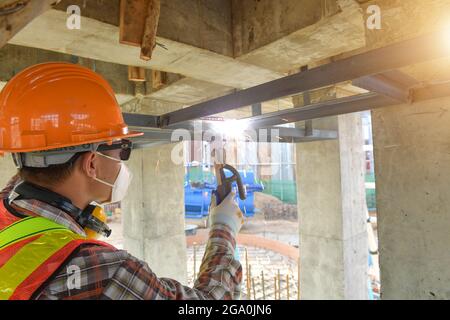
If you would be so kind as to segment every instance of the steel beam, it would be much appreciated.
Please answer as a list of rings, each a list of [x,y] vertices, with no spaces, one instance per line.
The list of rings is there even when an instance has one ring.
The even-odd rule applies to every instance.
[[[289,109],[271,113],[264,114],[260,116],[244,119],[254,128],[258,128],[309,120],[331,116],[363,111],[383,107],[395,105],[402,103],[395,99],[375,93],[368,93],[359,95],[337,99],[315,104],[300,108]],[[411,96],[411,102],[418,102],[443,97],[450,96],[450,81],[412,89]]]
[[[158,116],[140,114],[132,113],[123,113],[123,117],[125,122],[126,123],[130,126],[137,127],[147,127],[156,128],[157,126],[157,122]]]
[[[167,127],[177,123],[209,116],[238,108],[297,94],[306,91],[362,77],[385,72],[414,64],[444,57],[450,56],[450,49],[445,40],[445,35],[441,33],[433,33],[363,53],[312,69],[292,75],[231,94],[162,115],[158,120],[158,127]]]
[[[320,118],[331,116],[362,111],[390,105],[398,104],[399,102],[393,99],[374,93],[369,93],[360,95],[332,100],[303,107],[284,110],[246,119],[252,127],[257,128],[266,127]]]
[[[305,130],[301,129],[282,127],[273,127],[269,128],[265,128],[255,129],[257,131],[250,131],[254,129],[251,128],[247,131],[243,132],[243,141],[260,142],[287,143],[297,143],[321,140],[337,139],[338,135],[336,131],[318,130],[314,130],[310,136],[307,136]],[[162,144],[174,143],[179,141],[171,135],[174,133],[175,129],[161,129],[146,127],[133,127],[131,122],[129,123],[130,127],[144,132],[143,136],[132,138],[135,148],[144,148],[156,146]],[[202,131],[198,134],[194,134],[192,122],[185,122],[189,125],[184,128],[190,135],[191,140],[198,141],[206,141],[206,136],[204,135],[207,130],[213,130],[211,124],[205,123],[201,124]],[[217,138],[226,138],[217,133]],[[259,130],[264,130],[261,136]],[[136,115],[138,116],[149,117],[145,115]],[[256,137],[256,141],[252,139]],[[250,137],[247,139],[244,137]]]
[[[395,99],[375,93],[368,93],[359,95],[332,100],[299,108],[294,108],[252,117],[245,119],[251,129],[266,128],[271,129],[271,127],[283,124],[308,120],[368,110],[402,103]],[[185,129],[192,132],[196,125],[196,121],[188,121],[178,124],[166,129],[159,129],[154,127],[158,116],[124,113],[125,122],[131,127],[145,131],[147,136],[146,139],[161,140],[167,140],[174,129]],[[441,97],[450,96],[450,81],[417,88],[412,90],[412,102],[417,102]],[[309,136],[303,132],[300,136],[297,129],[292,128],[276,127],[284,132],[290,132],[289,135],[294,138],[303,138]],[[199,125],[203,131],[210,130],[214,130],[212,124],[204,121]]]
[[[420,83],[418,81],[397,70],[360,78],[353,80],[353,85],[365,89],[406,103],[408,102],[412,102],[412,88]]]
[[[252,105],[252,116],[257,116],[262,114],[262,107],[261,103],[256,104]]]

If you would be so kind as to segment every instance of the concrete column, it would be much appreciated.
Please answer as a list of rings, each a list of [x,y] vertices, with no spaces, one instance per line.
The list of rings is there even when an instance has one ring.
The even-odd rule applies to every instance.
[[[450,221],[449,217],[450,201],[450,125],[450,99],[446,98],[376,110],[372,112],[372,121],[374,140],[375,170],[377,193],[377,218],[380,259],[381,293],[382,299],[450,299],[448,284],[450,280],[450,254],[447,246],[450,241]],[[379,5],[382,15],[382,29],[366,30],[366,41],[367,49],[385,46],[391,43],[408,39],[430,32],[441,31],[448,23],[448,14],[450,7],[449,1],[417,1],[411,0],[399,1],[378,0],[367,2],[361,6],[364,13],[368,5]],[[421,82],[436,82],[448,80],[448,59],[441,59],[409,67],[401,70]]]
[[[186,243],[184,229],[184,164],[176,165],[171,159],[171,154],[174,147],[179,145],[170,144],[146,149],[134,150],[128,164],[134,176],[127,198],[123,203],[124,243],[124,248],[137,257],[146,261],[155,273],[160,277],[170,277],[183,283],[187,282],[187,270]]]
[[[450,98],[444,98],[408,105],[400,105],[373,111],[373,122],[377,192],[378,229],[380,256],[381,290],[383,299],[450,299],[449,283],[450,279],[450,253],[448,248],[450,241],[450,106]]]
[[[368,251],[365,207],[363,139],[360,114],[351,114],[328,119],[324,119],[329,130],[331,126],[338,129],[340,140],[296,144],[299,225],[300,233],[300,281],[301,299],[368,299],[368,293]],[[315,121],[314,128],[320,129]]]

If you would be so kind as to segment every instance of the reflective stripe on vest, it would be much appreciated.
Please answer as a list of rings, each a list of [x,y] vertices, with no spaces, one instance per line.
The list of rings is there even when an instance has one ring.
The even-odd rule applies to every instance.
[[[110,246],[101,242],[89,240],[54,222],[45,218],[39,217],[30,217],[18,221],[0,231],[0,266],[0,300],[13,299],[29,299],[34,293],[62,264],[67,258],[79,245],[87,243]]]

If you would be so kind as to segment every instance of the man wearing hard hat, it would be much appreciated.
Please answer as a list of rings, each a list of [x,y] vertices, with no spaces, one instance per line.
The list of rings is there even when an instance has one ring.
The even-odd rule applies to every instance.
[[[242,275],[241,264],[234,258],[235,238],[243,222],[241,213],[231,194],[217,206],[213,200],[210,214],[211,226],[210,236],[199,275],[193,288],[185,287],[175,280],[158,278],[143,261],[96,239],[100,235],[108,235],[112,232],[105,223],[106,219],[99,205],[123,200],[130,182],[131,174],[124,162],[129,159],[133,144],[128,139],[142,134],[128,131],[111,87],[102,77],[87,68],[67,63],[45,63],[28,68],[11,79],[0,94],[0,153],[11,153],[19,172],[1,193],[0,210],[0,299],[232,299],[237,297]],[[78,281],[73,282],[74,269],[79,277]]]

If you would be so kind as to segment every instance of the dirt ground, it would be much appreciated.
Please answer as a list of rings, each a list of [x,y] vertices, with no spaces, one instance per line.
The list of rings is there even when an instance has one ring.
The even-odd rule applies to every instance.
[[[257,213],[254,217],[246,218],[245,222],[240,232],[240,233],[245,234],[257,235],[266,238],[279,241],[290,245],[298,247],[299,239],[298,222],[289,220],[266,220],[262,213]],[[186,219],[186,225],[197,225],[199,228],[204,229],[206,224],[206,220],[198,220]]]
[[[244,225],[241,230],[241,233],[246,234],[256,235],[273,240],[279,241],[290,245],[298,247],[299,243],[299,229],[297,215],[297,206],[284,203],[275,197],[260,193],[255,193],[255,203],[256,213],[254,217],[246,218]],[[206,219],[186,219],[186,225],[196,225],[200,228],[206,228]]]

